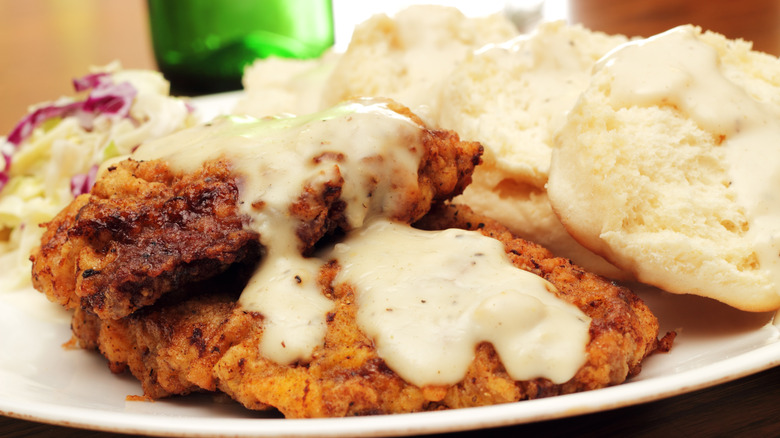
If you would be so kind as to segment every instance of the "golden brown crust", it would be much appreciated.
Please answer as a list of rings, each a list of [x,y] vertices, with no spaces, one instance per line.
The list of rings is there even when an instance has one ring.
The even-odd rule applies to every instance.
[[[518,267],[537,273],[555,285],[561,298],[574,304],[592,318],[587,361],[573,379],[563,384],[555,384],[545,379],[517,382],[510,378],[490,343],[481,343],[464,379],[456,385],[419,388],[407,383],[388,368],[374,348],[373,343],[358,327],[355,316],[356,308],[353,288],[348,284],[332,285],[339,265],[332,261],[321,270],[320,279],[324,294],[334,301],[335,309],[328,316],[328,329],[324,344],[316,349],[310,362],[287,365],[276,364],[261,355],[259,345],[262,335],[262,320],[235,308],[230,312],[220,309],[224,305],[199,298],[190,299],[165,310],[155,310],[123,319],[122,325],[101,328],[95,342],[92,329],[77,333],[84,346],[98,344],[117,370],[123,356],[131,370],[144,384],[145,394],[155,397],[199,389],[212,390],[217,388],[251,409],[276,408],[289,418],[382,414],[477,406],[531,399],[600,388],[617,384],[639,371],[643,359],[657,348],[658,323],[648,308],[630,291],[584,271],[535,244],[516,238],[501,225],[472,213],[466,206],[438,206],[416,226],[435,229],[454,227],[478,230],[503,242],[510,257]],[[200,323],[215,328],[209,339],[218,338],[219,327],[231,327],[230,347],[202,359],[193,353],[195,348],[191,342],[193,321],[182,316],[191,314]],[[165,338],[149,335],[163,332],[184,334]],[[167,369],[163,382],[155,369]],[[125,357],[115,351],[118,344]]]
[[[40,248],[33,253],[32,285],[53,300],[69,308],[84,307],[104,318],[120,318],[139,308],[151,304],[164,294],[197,280],[211,277],[248,257],[256,257],[260,249],[256,233],[245,229],[246,218],[238,213],[238,187],[228,165],[222,162],[207,163],[198,173],[177,176],[162,162],[141,162],[126,160],[109,169],[106,176],[98,180],[90,195],[82,195],[48,224]]]
[[[81,196],[47,224],[41,246],[33,254],[33,285],[50,299],[69,308],[84,307],[102,318],[118,319],[154,302],[163,295],[193,282],[219,274],[234,263],[257,257],[260,250],[260,236],[246,227],[249,218],[239,212],[239,181],[226,161],[205,162],[199,171],[189,174],[174,173],[165,162],[159,160],[144,162],[125,160],[112,167],[97,182],[90,194]],[[418,171],[419,188],[397,195],[400,208],[394,219],[409,223],[423,216],[433,201],[448,199],[461,193],[480,158],[483,147],[478,143],[460,141],[456,133],[421,128],[423,155]],[[297,232],[301,253],[309,252],[321,238],[339,229],[351,229],[345,214],[345,203],[340,197],[344,179],[336,172],[334,177],[316,186],[305,186],[290,208],[290,215],[299,221]],[[410,114],[400,106],[396,110]],[[254,208],[263,209],[261,201]]]
[[[40,249],[33,256],[33,284],[53,300],[76,310],[72,322],[74,344],[102,352],[114,373],[127,370],[140,380],[145,397],[156,398],[199,391],[222,391],[250,409],[276,408],[287,417],[327,417],[424,411],[511,402],[617,385],[640,369],[641,361],[657,347],[658,323],[647,307],[632,293],[555,256],[542,247],[515,237],[502,225],[473,213],[468,207],[438,203],[459,194],[468,183],[483,150],[479,143],[461,142],[455,133],[422,129],[422,142],[410,146],[424,148],[418,174],[418,188],[395,194],[401,207],[392,219],[427,229],[463,228],[477,230],[504,243],[508,255],[517,267],[538,274],[553,283],[560,298],[574,304],[592,319],[586,362],[572,380],[559,385],[542,378],[518,382],[510,378],[491,343],[480,343],[464,379],[455,385],[417,387],[408,383],[391,370],[377,352],[372,340],[358,327],[354,286],[333,281],[340,268],[337,261],[326,262],[318,275],[322,293],[333,302],[334,310],[326,316],[327,329],[323,344],[315,348],[309,362],[280,365],[264,357],[259,346],[263,335],[263,316],[243,310],[236,301],[262,254],[259,235],[246,229],[247,218],[239,213],[238,183],[226,161],[206,162],[199,171],[184,175],[171,172],[163,161],[123,161],[102,177],[90,195],[79,197],[48,225]],[[325,236],[338,230],[349,231],[341,193],[344,182],[338,172],[326,182],[304,187],[289,211],[300,222],[297,231],[301,252],[307,253]],[[393,109],[421,122],[401,106]],[[263,208],[262,199],[251,207]]]
[[[418,188],[402,193],[395,193],[395,201],[398,205],[397,211],[392,219],[406,223],[414,222],[426,214],[433,202],[450,199],[460,194],[471,181],[471,174],[480,162],[483,148],[478,142],[461,141],[456,133],[449,131],[440,131],[421,128],[420,146],[424,149],[418,170]],[[348,231],[352,228],[345,215],[345,203],[340,197],[345,182],[337,167],[330,180],[315,186],[307,185],[290,208],[291,215],[301,221],[296,233],[301,243],[301,253],[306,253],[324,236],[336,230]],[[391,104],[392,109],[417,121],[423,127],[423,123],[406,108]],[[328,157],[338,162],[339,156]],[[378,156],[371,159],[381,160],[385,158]],[[366,187],[368,191],[372,191],[372,187]]]
[[[642,360],[657,348],[658,322],[640,299],[629,290],[615,285],[603,278],[586,272],[535,244],[515,237],[504,227],[492,220],[476,215],[468,207],[448,205],[438,207],[417,224],[420,228],[441,229],[454,227],[475,230],[502,241],[515,265],[544,277],[556,286],[559,297],[575,305],[592,318],[587,361],[571,381],[557,385],[545,379],[516,382],[508,375],[493,347],[486,342],[480,345],[464,379],[454,386],[418,388],[405,382],[389,369],[356,325],[354,297],[350,285],[344,285],[328,291],[336,302],[336,310],[330,321],[325,345],[315,351],[313,360],[306,365],[280,366],[261,357],[258,348],[259,336],[253,336],[228,352],[215,369],[222,390],[249,407],[257,403],[273,405],[287,417],[315,417],[407,412],[488,405],[530,399],[601,388],[621,383],[640,370]],[[334,276],[338,266],[332,264],[323,274],[326,278]]]
[[[490,219],[475,213],[463,205],[438,205],[434,211],[417,224],[420,228],[439,229],[444,226],[476,230],[504,242],[507,252],[516,266],[541,276],[556,286],[558,296],[575,305],[592,319],[590,331],[592,346],[619,346],[614,350],[590,348],[588,364],[579,374],[587,384],[566,384],[566,392],[585,390],[620,383],[627,377],[639,373],[642,359],[657,349],[658,324],[657,319],[639,297],[629,290],[595,274],[585,271],[568,260],[556,257],[546,249],[534,243],[514,237],[506,227]],[[621,355],[615,355],[613,351],[621,351]]]
[[[221,275],[194,285],[187,291],[179,291],[165,296],[153,306],[146,307],[118,320],[106,320],[83,308],[76,308],[71,323],[75,344],[86,349],[98,349],[108,361],[109,368],[117,374],[129,370],[141,383],[146,397],[157,398],[199,391],[213,391],[217,388],[212,369],[224,353],[254,330],[260,316],[238,310],[237,299],[252,267],[236,265]]]

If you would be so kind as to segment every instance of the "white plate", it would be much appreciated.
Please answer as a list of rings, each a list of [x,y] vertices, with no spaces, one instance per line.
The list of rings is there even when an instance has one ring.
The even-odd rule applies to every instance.
[[[0,291],[0,407],[1,415],[55,424],[116,432],[179,436],[395,436],[460,431],[525,423],[589,413],[656,400],[736,379],[780,364],[780,330],[769,313],[744,313],[704,298],[673,295],[646,287],[638,287],[638,292],[659,318],[663,332],[676,329],[678,336],[671,353],[652,356],[646,362],[640,375],[623,385],[589,392],[488,407],[412,414],[335,419],[289,420],[247,410],[232,401],[205,395],[198,395],[151,402],[126,400],[128,395],[142,395],[140,384],[128,375],[114,376],[108,369],[104,359],[94,352],[64,349],[61,345],[70,339],[69,315],[32,289],[10,292]],[[229,110],[238,95],[230,93],[196,100],[196,105],[206,110],[206,117]]]
[[[113,375],[97,352],[64,349],[61,345],[70,338],[69,315],[31,289],[0,293],[0,344],[4,353],[0,358],[0,414],[42,422],[116,432],[184,436],[397,436],[458,431],[518,424],[595,412],[654,400],[729,381],[780,364],[780,331],[772,322],[772,314],[743,313],[699,297],[673,295],[647,288],[638,291],[662,322],[662,330],[677,329],[679,334],[671,353],[649,357],[639,377],[619,386],[582,393],[488,407],[412,414],[335,419],[288,420],[244,409],[234,402],[205,395],[198,395],[151,402],[126,400],[127,395],[142,395],[140,384],[128,375]]]

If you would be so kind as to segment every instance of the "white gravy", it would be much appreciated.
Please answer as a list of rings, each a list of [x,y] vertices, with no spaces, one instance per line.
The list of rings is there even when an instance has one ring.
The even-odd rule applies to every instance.
[[[465,231],[423,232],[406,225],[390,225],[383,220],[393,216],[399,194],[418,189],[417,174],[423,150],[421,143],[422,126],[390,109],[380,100],[366,100],[343,104],[325,112],[297,118],[260,120],[236,117],[223,118],[208,126],[193,128],[141,146],[132,157],[139,160],[164,159],[181,171],[196,171],[206,160],[227,159],[241,178],[240,197],[242,211],[252,217],[250,227],[258,232],[267,254],[239,299],[242,306],[264,316],[264,331],[260,347],[262,354],[281,365],[310,360],[314,349],[322,343],[327,329],[326,316],[334,305],[321,291],[316,279],[321,265],[334,256],[344,268],[340,278],[353,282],[359,291],[359,326],[377,342],[379,355],[402,377],[415,384],[455,383],[462,378],[479,341],[493,342],[511,375],[518,379],[548,377],[558,382],[570,379],[583,363],[589,323],[584,313],[549,294],[549,283],[510,264],[500,242]],[[345,180],[342,192],[350,227],[357,231],[328,255],[328,250],[316,257],[301,257],[296,230],[299,224],[288,211],[306,185],[315,187],[339,175]]]
[[[377,220],[366,227],[352,232],[345,241],[335,246],[332,255],[342,266],[335,283],[346,282],[355,286],[358,324],[365,333],[374,340],[378,353],[394,371],[407,381],[419,386],[431,384],[454,384],[461,380],[474,358],[476,346],[483,341],[492,342],[511,378],[523,380],[544,376],[557,383],[568,381],[585,362],[590,320],[578,308],[553,296],[554,286],[537,275],[516,268],[509,259],[502,243],[478,232],[455,229],[440,231],[423,231],[385,220]]]
[[[613,76],[611,98],[615,107],[632,106],[649,106],[667,102],[686,114],[703,129],[717,136],[723,136],[731,181],[739,202],[746,212],[749,223],[749,235],[755,246],[761,268],[766,270],[776,285],[780,285],[780,180],[780,115],[777,110],[751,96],[747,92],[724,75],[716,49],[700,40],[692,26],[681,26],[648,39],[630,43],[620,47],[601,60],[597,68],[610,70]]]

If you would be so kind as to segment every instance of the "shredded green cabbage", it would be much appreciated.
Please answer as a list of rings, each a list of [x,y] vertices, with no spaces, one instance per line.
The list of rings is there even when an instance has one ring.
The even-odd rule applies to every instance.
[[[170,96],[168,83],[159,72],[143,70],[123,70],[118,62],[94,71],[89,77],[106,74],[114,84],[129,84],[135,91],[128,114],[119,114],[109,109],[103,111],[97,106],[90,115],[89,126],[84,126],[83,114],[65,112],[31,125],[15,145],[6,138],[0,136],[0,145],[6,162],[0,161],[0,170],[4,172],[5,183],[0,192],[0,290],[11,290],[29,286],[31,267],[29,257],[31,252],[40,242],[42,231],[40,224],[50,220],[73,200],[74,196],[89,189],[89,183],[83,177],[91,174],[103,162],[129,153],[144,141],[163,136],[195,124],[197,120],[190,105],[183,99]],[[30,114],[41,108],[62,107],[78,101],[72,97],[63,97],[56,101],[39,104],[30,109]]]

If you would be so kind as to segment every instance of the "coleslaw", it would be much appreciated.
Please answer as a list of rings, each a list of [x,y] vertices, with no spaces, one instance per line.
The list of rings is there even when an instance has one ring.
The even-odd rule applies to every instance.
[[[170,96],[168,83],[159,72],[147,70],[124,70],[118,62],[96,69],[81,78],[74,79],[75,97],[66,96],[54,101],[34,105],[7,137],[0,137],[0,264],[0,289],[13,290],[30,286],[30,253],[39,243],[43,231],[39,225],[50,220],[78,195],[88,192],[94,182],[100,164],[110,159],[128,154],[141,143],[196,124],[198,119],[185,99]]]

